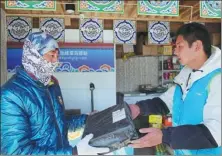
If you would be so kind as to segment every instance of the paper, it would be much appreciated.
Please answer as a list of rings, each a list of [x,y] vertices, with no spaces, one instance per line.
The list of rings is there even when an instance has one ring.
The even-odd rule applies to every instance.
[[[125,109],[123,108],[114,112],[112,112],[113,123],[114,123],[126,118],[126,116]]]

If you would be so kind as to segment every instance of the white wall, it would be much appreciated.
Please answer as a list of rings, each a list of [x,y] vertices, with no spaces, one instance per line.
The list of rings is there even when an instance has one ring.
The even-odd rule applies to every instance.
[[[97,110],[102,110],[106,108],[115,104],[116,104],[116,73],[114,72],[102,73],[82,73],[78,72],[80,73],[55,73],[56,78],[59,80],[64,100],[66,109],[73,109],[71,108],[80,109],[84,113],[90,112],[91,108],[91,92],[89,88],[89,84],[92,82],[95,86],[95,90],[93,91],[94,95],[94,109]]]
[[[56,73],[55,76],[59,79],[61,88],[63,95],[66,109],[81,109],[81,112],[84,113],[90,112],[91,108],[91,93],[89,89],[89,85],[91,81],[95,86],[95,90],[93,91],[94,95],[94,109],[97,110],[102,110],[106,108],[115,104],[116,104],[116,72],[98,73],[99,72],[94,73],[90,72],[92,73]],[[80,40],[79,33],[79,29],[66,29],[65,32],[65,42],[77,42],[77,44]],[[113,43],[113,31],[111,30],[104,30],[103,35],[104,43]],[[115,60],[115,55],[114,56],[114,62]],[[115,54],[115,50],[114,53]]]

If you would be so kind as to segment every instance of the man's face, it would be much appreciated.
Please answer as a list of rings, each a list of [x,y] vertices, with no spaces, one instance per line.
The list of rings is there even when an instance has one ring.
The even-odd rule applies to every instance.
[[[58,55],[59,57],[58,50],[52,50],[48,52],[43,55],[43,58],[47,61],[53,63],[57,62],[58,60]]]
[[[196,45],[195,41],[190,48],[189,45],[187,41],[185,40],[184,40],[183,36],[179,35],[177,38],[176,43],[175,54],[178,58],[179,62],[183,65],[189,65],[194,60],[196,56],[195,57],[196,53],[195,43]]]

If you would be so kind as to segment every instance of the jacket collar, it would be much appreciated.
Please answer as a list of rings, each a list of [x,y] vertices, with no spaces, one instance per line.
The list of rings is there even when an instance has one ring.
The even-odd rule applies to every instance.
[[[210,57],[203,65],[199,70],[194,70],[186,66],[182,69],[180,73],[175,77],[174,82],[180,85],[181,85],[182,89],[190,88],[193,84],[196,81],[202,78],[211,72],[219,68],[221,68],[221,50],[219,48],[212,46],[212,53]],[[186,83],[188,80],[189,82],[187,87]],[[189,77],[189,80],[188,79]]]
[[[44,84],[39,81],[38,80],[32,73],[28,73],[27,70],[26,72],[23,66],[19,67],[16,69],[16,74],[24,79],[28,82],[31,83],[36,86],[41,88],[45,88],[45,89],[49,86],[54,85],[52,84],[58,83],[58,82],[56,78],[52,76],[51,83],[50,81],[49,85],[45,86]]]

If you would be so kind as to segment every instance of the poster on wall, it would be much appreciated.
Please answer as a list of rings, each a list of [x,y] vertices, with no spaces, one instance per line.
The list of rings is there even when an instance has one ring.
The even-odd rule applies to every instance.
[[[29,10],[35,10],[52,11],[56,11],[56,0],[48,0],[44,1],[34,0],[30,1],[18,0],[5,0],[5,9],[14,9],[18,10],[16,9]]]
[[[137,9],[137,11],[139,15],[149,15],[166,16],[179,16],[179,1],[175,1],[167,0],[163,1],[145,0],[140,0],[136,2],[138,6]]]
[[[9,17],[11,16],[7,17],[6,21],[7,25],[7,41],[22,42],[23,42],[28,35],[32,32],[32,19],[28,17]]]
[[[62,18],[40,18],[40,31],[45,32],[51,35],[56,40],[60,42],[64,42],[65,36],[65,32],[64,19]]]
[[[85,43],[102,43],[103,41],[103,20],[93,19],[81,19],[80,22],[79,31],[80,29],[80,42]]]
[[[88,1],[90,0],[80,0],[82,1],[78,1],[78,8],[79,12],[97,12],[114,13],[119,13],[123,14],[124,12],[124,1],[122,0],[92,0]]]
[[[126,20],[114,20],[114,24],[113,28],[114,34],[114,43],[119,44],[136,44],[136,21]]]
[[[221,1],[217,0],[213,1],[207,0],[209,1],[200,1],[200,17],[205,18],[221,18]]]
[[[168,22],[155,21],[152,21],[148,22],[148,44],[169,44],[170,42],[170,23]]]
[[[58,68],[57,66],[56,72],[113,72],[115,71],[114,66],[114,49],[112,45],[112,47],[102,48],[89,48],[82,46],[84,47],[78,48],[60,48],[60,54],[59,58],[60,64]],[[22,48],[8,48],[7,51],[7,70],[10,74],[15,72],[17,67],[21,66],[22,52]]]

